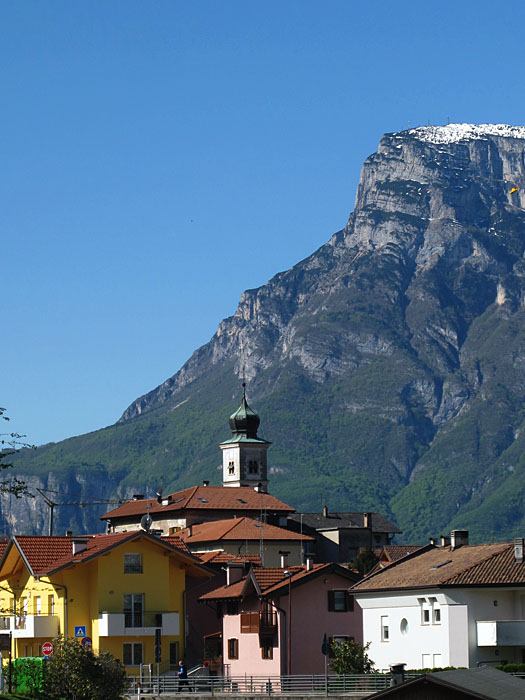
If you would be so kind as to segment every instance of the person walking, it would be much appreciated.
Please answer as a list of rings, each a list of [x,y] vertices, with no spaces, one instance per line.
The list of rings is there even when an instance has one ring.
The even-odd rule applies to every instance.
[[[187,673],[187,668],[183,660],[179,660],[178,679],[178,692],[182,692],[185,687],[189,692],[189,683]]]

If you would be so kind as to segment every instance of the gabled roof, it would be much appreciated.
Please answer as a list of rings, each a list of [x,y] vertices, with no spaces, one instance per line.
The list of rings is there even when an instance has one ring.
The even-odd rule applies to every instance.
[[[167,541],[168,538],[158,538],[141,530],[79,537],[30,536],[17,536],[12,538],[8,544],[0,560],[0,572],[11,551],[16,550],[30,573],[35,576],[50,575],[70,566],[88,561],[126,542],[142,538],[149,540],[169,551],[176,552],[188,565],[193,566],[197,569],[202,568],[199,560],[189,553]],[[73,555],[73,540],[84,540],[86,548]]]
[[[303,525],[318,530],[349,529],[365,529],[365,519],[366,513],[343,512],[329,513],[325,516],[321,513],[295,513],[289,517],[297,522],[301,521]],[[373,512],[368,514],[371,518],[371,526],[372,532],[379,533],[400,533],[399,528],[381,514]]]
[[[249,540],[259,541],[262,535],[263,540],[282,541],[313,541],[312,537],[265,523],[246,517],[241,517],[203,523],[194,525],[181,531],[180,536],[187,545],[208,542]]]
[[[175,493],[168,496],[159,503],[156,498],[135,500],[124,504],[102,516],[101,519],[111,519],[136,517],[149,512],[155,521],[160,519],[165,512],[171,514],[175,511],[198,510],[258,511],[264,510],[272,512],[293,513],[294,509],[268,493],[257,492],[251,487],[195,486]],[[162,505],[163,501],[167,505]]]
[[[263,596],[270,595],[280,590],[286,593],[289,585],[293,588],[315,578],[320,575],[335,572],[350,580],[348,585],[359,578],[358,574],[333,563],[324,563],[322,564],[314,564],[309,571],[306,566],[290,566],[286,568],[252,568],[249,574],[236,583],[219,587],[203,595],[199,600],[214,600],[240,598],[244,596],[251,582],[257,594]],[[284,572],[292,572],[290,577]]]
[[[250,564],[254,566],[261,566],[261,560],[259,555],[237,555],[226,552],[223,550],[216,550],[214,551],[199,553],[194,553],[194,556],[198,557],[203,564],[225,564],[229,562],[235,563]]]
[[[525,697],[525,683],[522,679],[489,667],[477,667],[479,668],[462,669],[430,673],[400,685],[393,687],[370,696],[369,700],[392,697],[405,697],[406,690],[420,688],[421,697],[427,697],[424,688],[432,685],[440,687],[447,691],[455,691],[461,694],[453,697],[462,697],[483,700],[517,700]],[[415,693],[410,697],[416,697]],[[447,697],[444,693],[442,697]]]
[[[353,589],[356,593],[400,589],[451,586],[472,586],[525,584],[525,563],[515,562],[513,543],[498,543],[500,544],[466,545],[456,548],[427,546],[409,555],[370,575],[357,584]]]

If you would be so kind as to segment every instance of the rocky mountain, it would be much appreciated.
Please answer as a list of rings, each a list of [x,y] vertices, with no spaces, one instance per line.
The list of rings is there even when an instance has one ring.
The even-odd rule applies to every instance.
[[[512,536],[525,533],[525,456],[525,335],[523,328],[525,297],[525,127],[452,125],[423,127],[383,136],[377,151],[364,162],[354,208],[345,227],[308,258],[257,289],[244,292],[235,315],[222,321],[210,342],[197,350],[176,374],[131,405],[116,425],[22,455],[16,469],[34,484],[68,484],[61,490],[102,497],[129,495],[133,490],[181,488],[206,478],[220,482],[218,442],[228,436],[227,417],[240,400],[240,377],[245,373],[249,402],[261,415],[261,434],[274,442],[269,454],[271,492],[301,510],[318,510],[325,503],[333,510],[379,510],[399,524],[405,541],[422,541],[456,526],[470,530],[475,541]],[[44,528],[48,512],[39,500],[30,508],[2,502],[2,517],[17,521],[17,528]],[[98,509],[60,510],[61,524],[93,529]]]

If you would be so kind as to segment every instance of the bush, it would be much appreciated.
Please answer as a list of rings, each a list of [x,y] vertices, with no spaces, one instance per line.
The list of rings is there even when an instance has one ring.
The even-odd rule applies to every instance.
[[[372,672],[374,664],[369,658],[366,652],[370,646],[370,642],[365,645],[351,640],[349,641],[332,641],[330,648],[331,653],[330,666],[332,670],[341,675],[346,674],[360,674]]]
[[[124,668],[120,661],[107,652],[97,655],[90,649],[82,647],[76,639],[64,638],[53,639],[54,650],[46,665],[44,681],[44,691],[49,697],[64,700],[120,700],[126,688],[127,684]]]

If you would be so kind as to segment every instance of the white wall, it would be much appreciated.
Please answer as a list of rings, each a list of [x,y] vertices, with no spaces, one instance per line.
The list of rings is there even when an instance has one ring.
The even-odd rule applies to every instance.
[[[369,655],[379,669],[387,669],[392,663],[407,663],[406,669],[416,669],[428,666],[439,666],[474,667],[482,663],[521,662],[522,647],[478,647],[476,622],[483,620],[503,620],[522,619],[525,603],[523,589],[465,589],[434,590],[430,589],[408,593],[372,594],[365,596],[356,595],[356,600],[363,610],[363,638],[365,643],[371,641]],[[420,599],[425,599],[428,603],[434,597],[442,615],[439,624],[422,624]],[[388,616],[389,636],[388,642],[381,639],[381,616]],[[400,631],[403,618],[409,625],[405,634]]]

